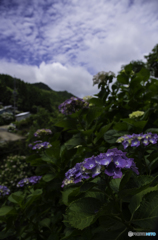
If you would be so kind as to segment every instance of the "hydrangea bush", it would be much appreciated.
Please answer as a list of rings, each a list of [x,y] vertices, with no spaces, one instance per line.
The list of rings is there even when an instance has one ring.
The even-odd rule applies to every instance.
[[[94,77],[95,83],[101,88],[100,92],[88,100],[88,104],[83,99],[73,98],[67,100],[59,106],[59,111],[64,115],[53,125],[59,129],[55,134],[51,135],[50,148],[42,146],[44,136],[40,136],[41,140],[29,146],[36,149],[43,147],[40,152],[33,151],[32,155],[27,156],[26,162],[36,167],[35,175],[20,179],[18,184],[19,190],[10,194],[9,189],[5,188],[2,192],[7,193],[2,196],[3,204],[0,210],[0,220],[2,225],[0,235],[3,240],[11,235],[15,239],[25,239],[29,240],[44,239],[77,240],[86,239],[90,240],[115,239],[119,240],[128,239],[128,232],[151,232],[158,217],[157,203],[158,199],[158,154],[157,141],[158,125],[155,105],[157,92],[155,85],[156,80],[149,81],[149,72],[145,67],[135,74],[131,74],[133,67],[131,63],[125,67],[125,72],[120,72],[115,83],[112,88],[111,96],[107,99],[110,92],[109,85],[115,75],[103,72],[99,73]],[[129,113],[135,112],[140,108],[144,113],[143,118],[131,119]],[[62,132],[73,134],[71,138],[63,144],[59,139]],[[147,84],[141,85],[142,80]],[[120,88],[122,93],[117,94]],[[88,105],[94,104],[91,109]],[[128,89],[123,85],[129,85]],[[149,100],[152,108],[148,105]]]
[[[17,132],[16,126],[15,125],[11,123],[8,127],[8,132],[15,133]]]
[[[8,112],[3,112],[1,115],[2,118],[4,122],[4,125],[6,123],[7,124],[14,120],[14,117],[12,113]]]
[[[3,165],[1,162],[0,171],[0,184],[1,186],[5,186],[10,189],[8,190],[14,191],[16,187],[16,184],[24,177],[26,178],[32,175],[31,171],[30,170],[30,165],[25,161],[26,157],[27,156],[23,156],[13,155],[15,156],[10,155],[5,159],[3,161]],[[32,169],[33,171],[33,166]]]

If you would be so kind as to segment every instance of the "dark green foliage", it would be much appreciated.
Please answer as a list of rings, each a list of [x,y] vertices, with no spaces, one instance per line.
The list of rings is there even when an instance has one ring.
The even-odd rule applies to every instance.
[[[16,101],[18,109],[18,110],[23,111],[30,111],[31,113],[35,113],[38,111],[38,107],[42,107],[46,109],[50,112],[54,114],[55,117],[58,112],[58,107],[61,103],[67,99],[71,98],[72,96],[76,97],[70,93],[66,91],[61,92],[57,92],[49,88],[46,84],[42,83],[37,83],[33,84],[27,83],[19,79],[16,79]],[[8,75],[2,74],[0,74],[0,90],[1,94],[0,97],[0,101],[2,101],[4,106],[9,105],[14,105],[13,93],[14,87],[14,78]]]

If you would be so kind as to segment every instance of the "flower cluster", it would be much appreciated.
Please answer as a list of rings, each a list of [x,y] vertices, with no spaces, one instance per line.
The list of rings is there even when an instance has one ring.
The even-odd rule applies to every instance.
[[[31,148],[33,149],[31,150],[34,150],[43,148],[47,149],[45,148],[50,148],[52,145],[48,142],[43,142],[43,144],[41,140],[33,142],[38,144],[35,144],[34,146],[31,144],[27,145]]]
[[[88,100],[92,98],[92,96],[86,96],[82,98],[84,99],[83,100],[87,101]],[[95,105],[91,103],[90,102],[89,107]]]
[[[37,130],[34,134],[35,137],[41,137],[41,135],[47,135],[52,134],[52,131],[49,129],[41,129]]]
[[[136,134],[121,136],[123,137],[118,138],[116,142],[118,143],[122,143],[124,147],[125,150],[128,146],[137,147],[141,144],[140,143],[144,144],[144,146],[147,146],[149,143],[156,144],[158,139],[158,135],[156,134],[149,133],[145,134],[141,133],[140,134]]]
[[[0,196],[2,195],[5,196],[3,195],[8,195],[10,191],[6,186],[1,186],[0,184]]]
[[[59,111],[63,114],[68,115],[73,113],[82,108],[87,108],[89,107],[89,103],[80,98],[74,97],[70,97],[72,98],[68,99],[64,102],[58,106]]]
[[[14,117],[12,113],[7,112],[3,112],[1,115],[3,119],[7,120],[11,120],[15,118]]]
[[[129,114],[129,118],[134,118],[139,117],[145,114],[144,113],[143,111],[134,111],[136,112],[132,112],[132,114]]]
[[[134,75],[135,74],[133,70],[131,71],[131,75]],[[120,72],[125,72],[125,69],[124,69]]]
[[[25,183],[27,184],[32,183],[32,185],[36,184],[42,177],[43,176],[33,176],[29,178],[25,178],[19,181],[17,185],[17,187],[23,187]]]
[[[135,159],[131,158],[127,158],[125,153],[120,150],[116,149],[118,148],[112,148],[114,149],[110,149],[105,153],[101,153],[97,156],[93,156],[90,158],[86,158],[83,162],[79,163],[76,164],[75,167],[69,170],[65,173],[65,177],[66,177],[63,181],[61,187],[63,187],[71,183],[77,183],[82,181],[82,179],[87,179],[91,177],[92,176],[93,178],[98,175],[99,175],[103,170],[106,175],[111,176],[115,179],[116,178],[120,178],[122,177],[122,173],[121,169],[126,168],[124,169],[129,169],[133,170],[136,174],[139,174],[138,170],[133,160]]]
[[[31,176],[32,174],[29,169],[30,169],[30,165],[29,164],[25,162],[26,157],[25,156],[21,156],[16,155],[12,156],[7,156],[7,158],[3,160],[3,163],[1,163],[0,170],[0,185],[9,187],[9,189],[13,190],[19,180],[22,178]],[[34,167],[31,168],[34,169]]]
[[[115,74],[111,71],[108,72],[102,71],[100,72],[99,72],[95,75],[93,77],[93,86],[96,84],[104,83],[105,82],[106,84],[106,80],[108,76],[112,76],[115,77]]]

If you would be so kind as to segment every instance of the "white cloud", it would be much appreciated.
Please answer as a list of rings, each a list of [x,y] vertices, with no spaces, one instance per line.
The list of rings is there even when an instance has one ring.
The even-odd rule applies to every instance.
[[[120,70],[122,65],[126,65],[133,60],[142,60],[146,62],[144,55],[149,53],[157,43],[158,35],[158,23],[157,12],[158,4],[157,0],[148,1],[144,0],[135,1],[119,0],[99,0],[80,0],[58,1],[54,2],[41,0],[37,1],[24,1],[16,0],[16,8],[6,0],[4,5],[0,5],[0,48],[4,51],[0,51],[0,72],[15,76],[27,82],[43,82],[47,84],[55,91],[67,91],[79,97],[96,94],[99,91],[96,85],[93,87],[92,76],[101,71],[112,71],[117,75]]]
[[[41,63],[39,67],[35,66],[21,65],[14,62],[9,63],[5,61],[0,61],[0,69],[1,73],[5,74],[6,73],[14,77],[19,78],[25,82],[32,83],[38,82],[42,82],[48,85],[52,90],[59,91],[65,91],[65,90],[73,94],[78,97],[83,97],[87,95],[91,95],[95,94],[99,91],[98,90],[97,86],[93,86],[93,82],[92,80],[93,76],[85,69],[84,68],[79,66],[75,67],[69,66],[71,65],[65,66],[64,66],[58,62],[51,64],[47,64],[44,62]]]

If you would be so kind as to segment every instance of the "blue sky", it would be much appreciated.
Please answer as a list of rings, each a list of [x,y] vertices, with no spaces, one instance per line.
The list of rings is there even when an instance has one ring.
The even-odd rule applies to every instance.
[[[158,13],[157,15],[158,4],[158,0],[28,0],[24,1],[20,0],[0,0],[0,73],[8,74],[29,83],[42,82],[46,84],[55,91],[67,91],[78,97],[83,97],[87,95],[93,95],[99,92],[97,85],[93,85],[93,76],[102,71],[108,72],[111,71],[117,75],[123,65],[127,64],[131,61],[141,60],[146,62],[144,55],[149,54],[155,45],[158,44]],[[115,77],[113,83],[117,80]]]

